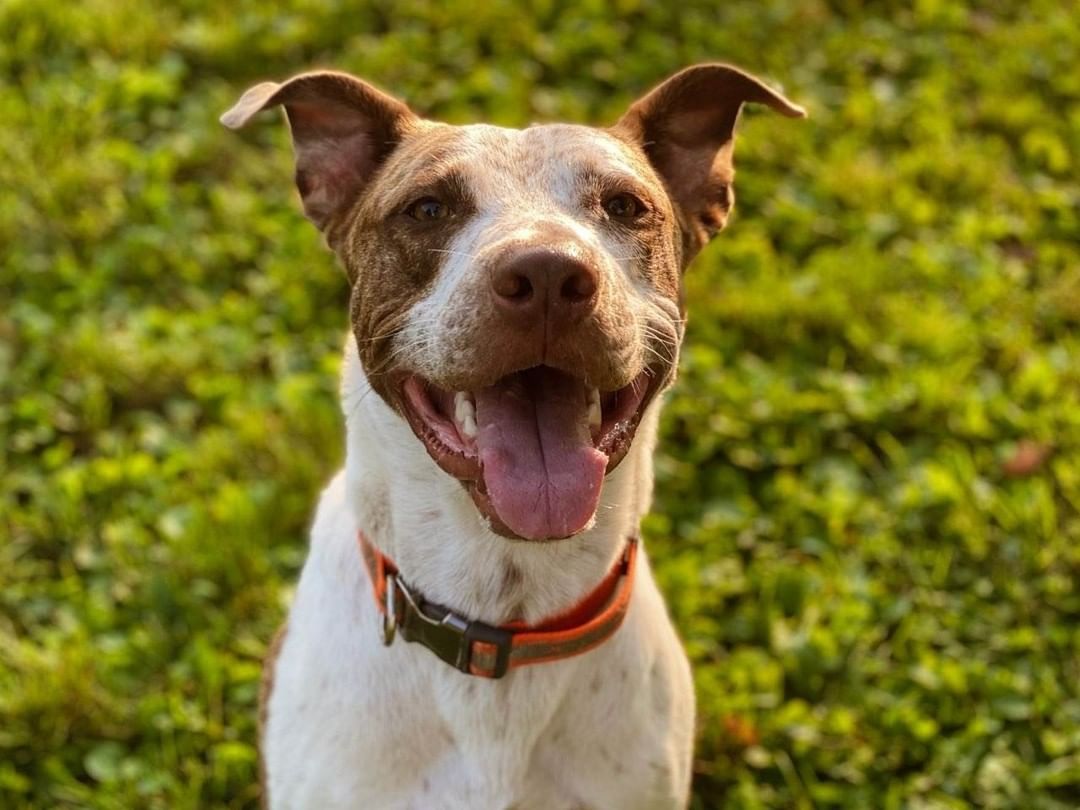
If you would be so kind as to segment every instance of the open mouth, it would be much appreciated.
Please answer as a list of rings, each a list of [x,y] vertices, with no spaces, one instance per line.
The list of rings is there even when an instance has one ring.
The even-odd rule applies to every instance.
[[[491,520],[493,529],[503,535],[533,540],[567,538],[591,526],[595,514],[604,477],[626,456],[643,411],[660,385],[660,374],[646,369],[620,390],[602,392],[582,380],[550,367],[539,366],[505,376],[493,385],[473,391],[447,391],[415,375],[406,378],[402,386],[404,413],[410,425],[439,467],[464,482],[479,510]]]

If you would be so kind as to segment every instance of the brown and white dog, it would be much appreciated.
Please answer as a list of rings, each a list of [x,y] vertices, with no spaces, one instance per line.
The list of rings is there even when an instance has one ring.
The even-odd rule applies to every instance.
[[[348,75],[321,71],[251,88],[221,120],[237,129],[266,107],[284,106],[296,150],[296,180],[305,211],[343,263],[352,287],[342,389],[347,431],[347,464],[322,495],[296,600],[266,668],[261,745],[269,807],[328,810],[343,808],[615,809],[683,807],[689,795],[695,705],[690,670],[637,539],[639,521],[649,506],[660,394],[673,380],[685,321],[680,279],[689,260],[723,227],[733,204],[733,130],[743,102],[760,102],[790,117],[804,111],[745,72],[714,63],[681,71],[638,101],[608,130],[557,124],[514,130],[481,125],[458,127],[421,119],[403,103]]]

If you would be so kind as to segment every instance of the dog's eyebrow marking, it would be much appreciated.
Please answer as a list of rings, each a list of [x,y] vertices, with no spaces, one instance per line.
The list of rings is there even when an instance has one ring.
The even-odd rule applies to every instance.
[[[630,193],[640,198],[643,203],[651,210],[656,208],[653,190],[637,176],[621,171],[602,171],[590,166],[579,171],[574,183],[583,195],[593,195],[599,198],[611,193]]]
[[[423,169],[419,174],[401,181],[386,205],[388,211],[397,212],[421,197],[427,195],[433,196],[443,201],[464,201],[472,205],[472,196],[465,175],[459,168],[452,166],[448,168],[441,164]]]

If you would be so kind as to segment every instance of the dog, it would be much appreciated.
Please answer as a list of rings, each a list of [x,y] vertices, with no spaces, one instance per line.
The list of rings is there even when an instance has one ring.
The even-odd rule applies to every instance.
[[[805,112],[759,80],[727,64],[701,64],[677,73],[638,100],[608,129],[552,123],[516,130],[484,125],[452,126],[421,118],[401,101],[343,72],[312,72],[250,88],[220,120],[237,130],[264,109],[282,105],[291,131],[301,206],[341,262],[349,279],[351,332],[346,342],[341,386],[347,445],[345,465],[321,496],[295,601],[267,659],[259,718],[264,800],[274,810],[357,808],[609,809],[685,807],[689,799],[695,710],[691,671],[637,538],[639,522],[650,506],[660,396],[675,377],[685,318],[682,274],[688,263],[726,223],[733,204],[733,132],[742,104],[755,101],[792,118]]]

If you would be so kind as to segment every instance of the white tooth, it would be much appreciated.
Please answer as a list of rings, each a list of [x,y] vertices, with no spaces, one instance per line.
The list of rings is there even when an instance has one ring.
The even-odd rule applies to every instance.
[[[590,428],[598,428],[601,424],[602,414],[599,391],[595,388],[590,388],[588,395],[588,421]]]
[[[474,416],[468,415],[461,423],[461,429],[465,436],[472,438],[476,438],[478,431],[478,427]]]
[[[462,423],[468,415],[474,413],[474,406],[468,393],[463,391],[459,391],[455,393],[454,403],[455,409],[455,420]]]
[[[475,412],[475,405],[470,394],[460,391],[455,393],[455,420],[465,435],[471,438],[475,437],[477,433],[477,428]]]

